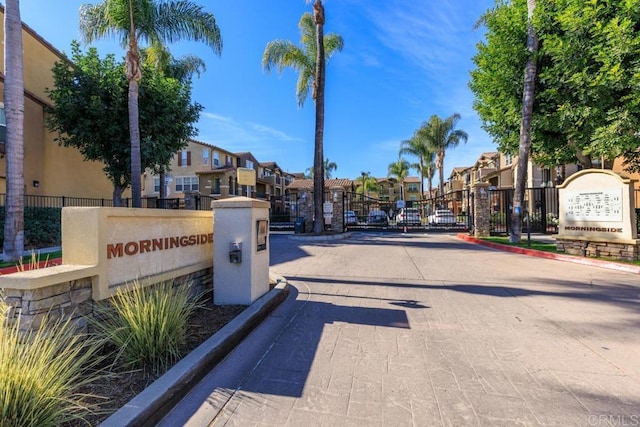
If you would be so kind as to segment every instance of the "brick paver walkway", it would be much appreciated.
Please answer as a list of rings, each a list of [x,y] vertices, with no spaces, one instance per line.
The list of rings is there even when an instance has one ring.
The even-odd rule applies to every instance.
[[[636,275],[500,252],[460,241],[449,234],[356,236],[348,240],[324,243],[297,242],[280,235],[272,237],[272,270],[287,278],[294,288],[290,299],[279,308],[165,420],[165,425],[311,426],[564,425],[640,425],[640,277]]]

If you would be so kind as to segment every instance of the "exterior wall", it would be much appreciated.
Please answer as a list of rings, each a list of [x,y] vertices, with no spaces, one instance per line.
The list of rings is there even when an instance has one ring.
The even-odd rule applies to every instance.
[[[57,137],[46,129],[44,107],[51,105],[44,89],[53,87],[53,77],[51,70],[55,62],[63,60],[61,53],[26,26],[23,27],[24,78],[25,90],[25,111],[24,134],[25,160],[24,169],[25,195],[53,195],[112,199],[113,187],[102,171],[103,165],[97,162],[85,162],[79,152],[75,149],[59,147],[53,138]],[[0,193],[6,193],[6,157],[0,158]],[[0,69],[4,71],[4,45],[0,43]],[[3,97],[4,80],[0,84],[0,93]],[[0,38],[4,40],[4,27],[0,31]],[[122,197],[130,197],[130,193],[126,192]],[[34,186],[34,181],[38,181],[38,187]]]

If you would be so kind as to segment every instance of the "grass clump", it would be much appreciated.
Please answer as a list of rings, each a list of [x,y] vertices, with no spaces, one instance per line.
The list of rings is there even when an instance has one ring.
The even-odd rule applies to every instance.
[[[487,241],[505,245],[527,248],[548,252],[557,253],[557,247],[555,243],[552,243],[537,241],[533,239],[531,240],[530,245],[525,236],[520,242],[513,243],[509,241],[509,237],[489,237],[482,239]]]
[[[70,319],[65,321],[59,320],[50,322],[46,318],[38,330],[23,331],[20,327],[22,320],[20,314],[15,318],[10,318],[10,311],[0,299],[0,425],[4,427],[43,426],[58,426],[66,422],[83,419],[95,409],[85,401],[87,396],[75,393],[78,388],[96,379],[98,375],[93,368],[97,361],[96,354],[97,346],[95,342],[75,334]]]
[[[189,316],[199,307],[198,299],[191,296],[190,285],[174,286],[172,281],[146,287],[136,281],[132,289],[124,288],[118,291],[107,305],[101,308],[96,325],[97,332],[118,349],[117,361],[128,367],[143,370],[151,376],[157,376],[163,373],[183,356],[186,344],[186,335]]]

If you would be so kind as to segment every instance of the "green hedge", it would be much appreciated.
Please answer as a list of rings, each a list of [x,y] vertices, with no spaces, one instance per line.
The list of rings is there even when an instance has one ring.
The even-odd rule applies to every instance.
[[[37,207],[25,207],[24,212],[24,243],[25,249],[41,248],[45,247],[58,246],[61,244],[61,208]],[[4,228],[5,210],[4,207],[0,209],[0,243],[3,243],[4,235]]]

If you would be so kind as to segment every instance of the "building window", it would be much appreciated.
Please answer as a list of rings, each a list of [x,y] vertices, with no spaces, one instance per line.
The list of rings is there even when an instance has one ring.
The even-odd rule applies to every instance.
[[[231,156],[225,156],[225,165],[228,166],[233,166],[233,162]]]
[[[219,194],[221,193],[220,188],[221,183],[220,178],[214,178],[213,193],[214,194]]]
[[[181,151],[181,152],[178,158],[178,166],[183,167],[190,166],[191,164],[191,152],[189,151]]]
[[[202,154],[202,165],[208,165],[209,163],[209,158],[210,154],[209,149],[203,149]]]
[[[541,173],[542,177],[541,180],[541,184],[542,186],[551,185],[552,187],[551,176],[551,170],[546,168],[542,169]]]
[[[254,169],[254,165],[252,161],[248,160],[246,160],[246,168]]]
[[[219,166],[220,160],[220,156],[218,152],[214,151],[213,156],[213,165],[215,166]]]
[[[408,192],[417,192],[419,191],[418,184],[416,183],[409,183],[408,186]]]
[[[505,153],[504,155],[505,161],[505,166],[508,166],[512,164],[512,155],[510,154]]]
[[[193,177],[175,177],[176,188],[176,192],[180,192],[199,191],[199,184],[198,177],[193,176]]]
[[[155,193],[159,193],[160,191],[160,179],[159,177],[155,177],[153,178],[154,186],[154,191]]]

